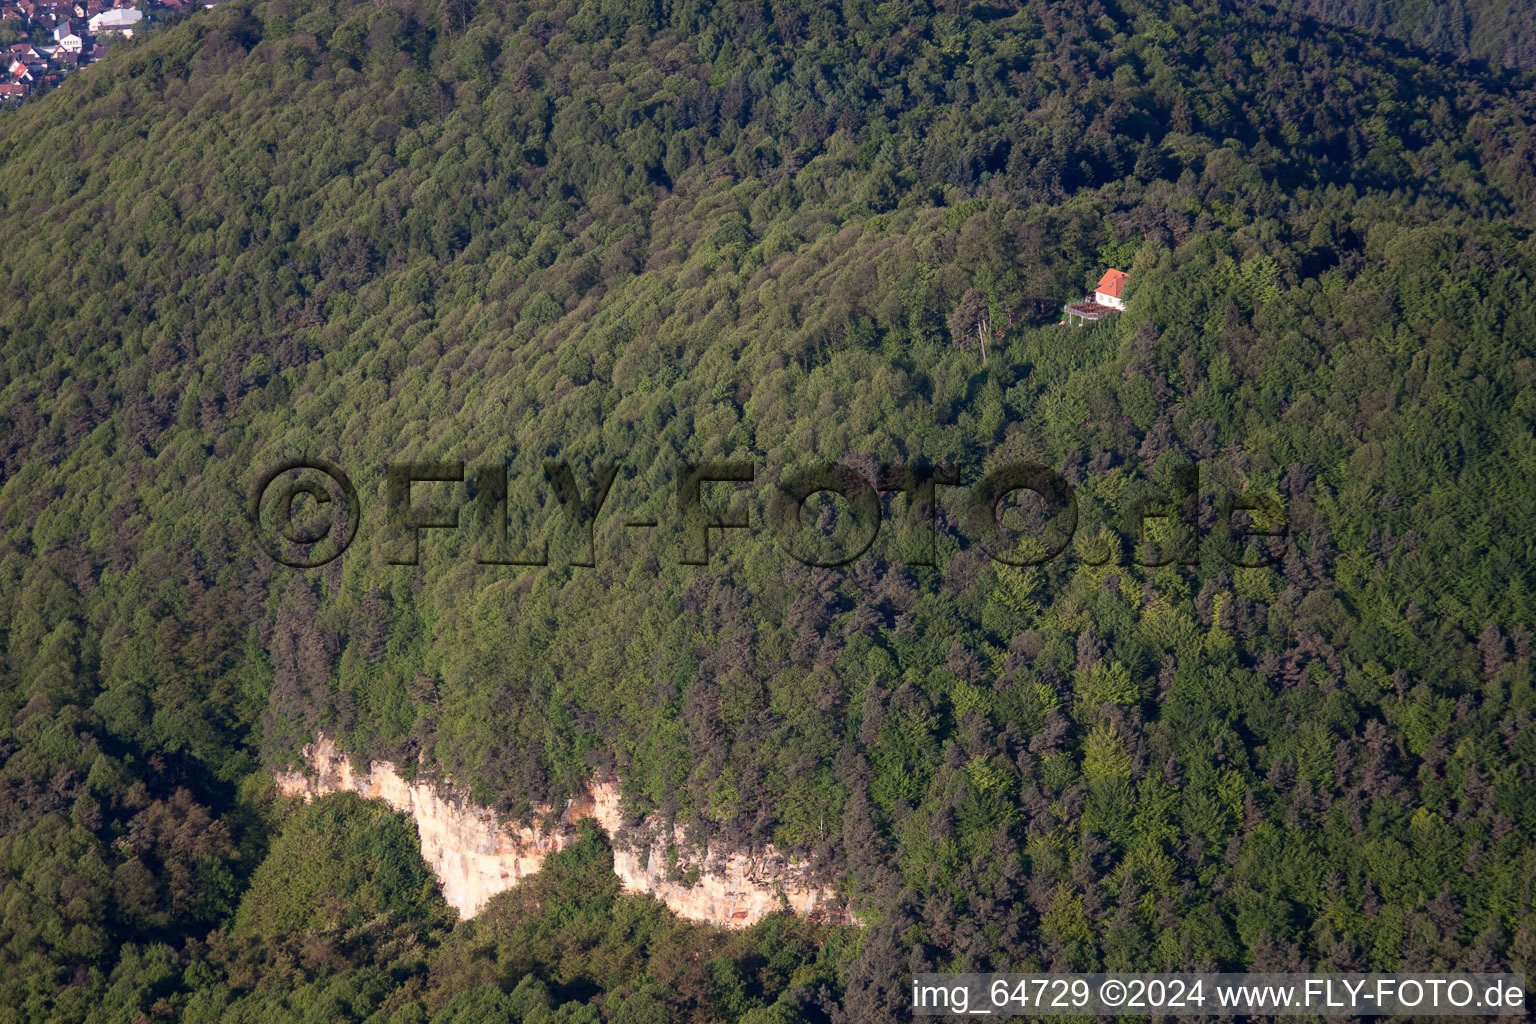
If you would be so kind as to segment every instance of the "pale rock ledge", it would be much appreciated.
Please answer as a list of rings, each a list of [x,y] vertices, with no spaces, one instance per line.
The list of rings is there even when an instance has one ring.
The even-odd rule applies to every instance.
[[[590,782],[586,797],[569,802],[554,828],[546,829],[538,822],[502,822],[493,811],[443,791],[431,782],[406,783],[389,761],[372,761],[367,774],[357,774],[330,738],[322,736],[306,748],[309,772],[274,772],[278,792],[310,799],[336,792],[353,792],[365,798],[379,799],[415,820],[423,858],[438,878],[444,898],[466,918],[475,916],[493,896],[540,869],[545,857],[576,840],[575,822],[590,817],[606,832],[613,847],[615,871],[625,892],[653,895],[680,917],[723,927],[747,927],[781,908],[835,924],[855,923],[838,896],[770,846],[756,852],[723,850],[710,843],[702,854],[680,852],[679,866],[695,883],[669,879],[666,829],[643,821],[623,830],[619,786],[612,780]],[[677,827],[669,839],[682,851],[682,829]],[[548,818],[550,808],[541,808],[539,817]]]

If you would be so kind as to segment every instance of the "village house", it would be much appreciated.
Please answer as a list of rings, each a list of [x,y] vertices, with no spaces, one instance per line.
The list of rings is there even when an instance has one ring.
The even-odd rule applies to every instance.
[[[53,36],[60,52],[78,55],[83,51],[83,38],[73,31],[71,23],[67,21],[61,21],[54,29]]]

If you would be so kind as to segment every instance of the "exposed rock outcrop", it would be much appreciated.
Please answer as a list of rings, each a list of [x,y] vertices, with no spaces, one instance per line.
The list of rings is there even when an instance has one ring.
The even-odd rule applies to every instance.
[[[537,808],[532,822],[502,822],[492,810],[476,805],[433,782],[406,782],[389,761],[375,761],[360,775],[329,738],[321,736],[307,748],[308,771],[274,773],[279,792],[309,798],[346,791],[381,800],[414,819],[419,834],[422,856],[439,880],[445,900],[465,917],[473,917],[493,896],[540,869],[545,858],[576,839],[575,823],[590,817],[608,834],[614,851],[614,867],[625,892],[652,894],[680,917],[724,927],[746,927],[781,908],[841,924],[853,921],[835,893],[770,846],[757,851],[727,850],[710,843],[701,853],[685,850],[680,827],[670,831],[643,820],[625,828],[618,783],[609,779],[593,781],[584,797],[571,801],[548,829],[540,823],[553,817],[551,808]],[[676,865],[669,864],[669,846],[678,850]]]

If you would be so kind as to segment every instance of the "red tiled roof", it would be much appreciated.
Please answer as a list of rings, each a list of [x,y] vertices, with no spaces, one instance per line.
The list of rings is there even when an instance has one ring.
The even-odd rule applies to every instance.
[[[1095,291],[1114,298],[1121,298],[1122,289],[1128,277],[1124,272],[1111,268],[1106,271],[1096,286]]]

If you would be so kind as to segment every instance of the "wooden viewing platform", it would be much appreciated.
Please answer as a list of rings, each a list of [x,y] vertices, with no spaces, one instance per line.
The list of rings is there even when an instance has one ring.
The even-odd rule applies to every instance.
[[[1090,298],[1078,303],[1068,304],[1062,308],[1067,321],[1076,318],[1080,321],[1096,321],[1108,315],[1120,312],[1116,308],[1096,302]]]

